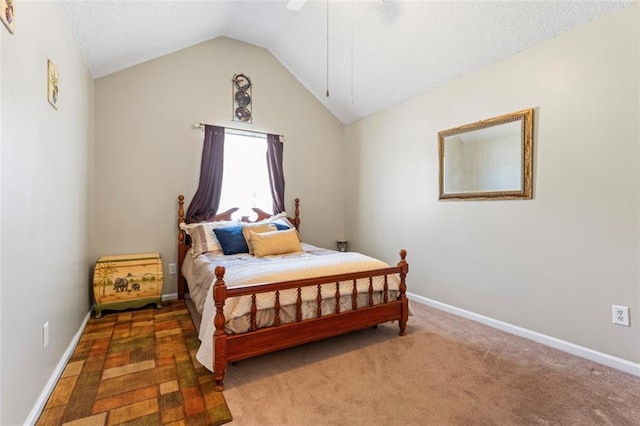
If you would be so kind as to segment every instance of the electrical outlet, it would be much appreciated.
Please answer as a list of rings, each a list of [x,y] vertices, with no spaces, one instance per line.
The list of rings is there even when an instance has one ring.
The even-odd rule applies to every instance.
[[[625,306],[616,305],[612,305],[612,322],[619,325],[630,326],[629,308]]]
[[[42,327],[42,341],[43,349],[47,347],[49,343],[49,324],[47,321]]]
[[[169,274],[176,274],[176,264],[174,263],[170,263],[169,266]]]

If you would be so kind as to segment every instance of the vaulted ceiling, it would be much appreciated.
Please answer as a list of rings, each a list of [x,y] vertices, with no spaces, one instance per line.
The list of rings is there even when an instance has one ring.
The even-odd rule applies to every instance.
[[[63,0],[62,8],[93,77],[97,78],[213,38],[224,36],[268,49],[289,71],[343,123],[347,124],[495,62],[628,5],[631,1],[469,1],[347,0],[307,0],[300,11],[289,10],[285,0],[185,1]]]

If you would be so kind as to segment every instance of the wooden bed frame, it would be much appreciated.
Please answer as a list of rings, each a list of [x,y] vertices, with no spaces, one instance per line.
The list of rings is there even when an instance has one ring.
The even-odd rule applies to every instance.
[[[399,335],[404,336],[408,319],[408,300],[406,296],[406,276],[408,272],[408,264],[406,260],[406,250],[402,249],[397,266],[368,271],[270,283],[227,288],[224,281],[225,268],[220,266],[215,268],[216,281],[213,294],[216,311],[214,320],[215,330],[213,338],[215,390],[222,391],[224,387],[223,381],[228,363],[283,349],[397,320],[400,328]],[[251,296],[252,300],[250,331],[240,334],[227,334],[224,328],[226,321],[223,311],[226,299],[240,296]],[[256,328],[256,293],[275,292],[275,318],[273,327]],[[279,292],[287,289],[296,289],[298,294],[296,306],[296,321],[291,323],[281,323]],[[181,272],[183,260],[190,247],[184,231],[179,228],[178,243],[178,298],[183,300],[186,290],[186,280]],[[302,287],[314,287],[317,295],[317,317],[303,320],[301,292]],[[320,304],[322,300],[320,289],[323,284],[336,284],[336,313],[322,315]],[[369,298],[367,306],[357,306],[356,279],[369,279]],[[340,285],[351,285],[352,310],[340,312],[339,289]],[[383,302],[374,305],[372,277],[384,276]],[[399,293],[397,298],[388,297],[387,276],[397,274],[400,278]],[[184,196],[180,195],[178,199],[178,227],[184,222]],[[207,220],[230,220],[232,214],[239,209],[233,208]],[[295,198],[295,216],[289,219],[298,230],[300,224],[299,211],[299,199]],[[258,216],[257,221],[270,217],[271,215],[259,209],[254,209]],[[243,222],[252,222],[246,217],[242,217]]]

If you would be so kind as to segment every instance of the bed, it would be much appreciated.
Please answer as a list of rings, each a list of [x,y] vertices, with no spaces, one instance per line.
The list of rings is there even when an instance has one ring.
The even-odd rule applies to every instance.
[[[233,362],[392,321],[398,321],[400,336],[405,335],[409,313],[406,282],[408,267],[405,250],[400,250],[400,260],[395,267],[359,253],[328,250],[300,242],[298,231],[300,226],[299,199],[295,199],[295,216],[271,215],[259,209],[253,209],[257,217],[250,221],[247,216],[236,222],[230,216],[239,209],[231,209],[199,223],[186,224],[184,214],[184,198],[181,194],[178,198],[178,299],[184,299],[187,291],[202,316],[199,334],[201,346],[197,354],[197,359],[213,372],[216,390],[223,391],[227,365]],[[240,226],[251,252],[229,250],[228,234],[236,241]],[[210,238],[207,244],[203,238]]]

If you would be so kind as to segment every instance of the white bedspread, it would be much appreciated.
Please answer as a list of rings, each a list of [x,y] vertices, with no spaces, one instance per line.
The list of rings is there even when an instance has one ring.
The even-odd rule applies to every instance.
[[[385,262],[354,252],[339,252],[322,249],[303,243],[303,252],[259,258],[246,254],[230,256],[208,254],[199,256],[192,261],[189,253],[183,265],[183,272],[188,282],[190,295],[202,317],[199,336],[201,344],[196,357],[208,370],[213,370],[213,350],[212,337],[215,330],[213,319],[215,312],[211,285],[215,280],[215,266],[225,266],[226,270],[224,278],[226,285],[230,288],[242,285],[274,282],[371,270],[389,267]],[[226,322],[251,312],[251,296],[244,296],[227,299],[224,309]],[[257,309],[273,308],[275,301],[274,293],[263,293],[256,296]],[[280,304],[284,306],[296,303],[297,294],[296,290],[280,291]],[[317,288],[303,288],[302,295],[303,302],[315,301],[317,296]],[[335,283],[322,286],[322,298],[335,298]],[[398,275],[388,276],[388,288],[390,291],[399,289]],[[369,279],[364,279],[357,282],[358,293],[368,293]],[[382,291],[384,284],[384,277],[374,277],[373,282],[374,291]],[[352,282],[341,284],[340,291],[341,295],[352,295]],[[303,311],[303,318],[312,317],[311,310]],[[345,310],[350,309],[350,302],[345,304]]]

